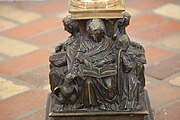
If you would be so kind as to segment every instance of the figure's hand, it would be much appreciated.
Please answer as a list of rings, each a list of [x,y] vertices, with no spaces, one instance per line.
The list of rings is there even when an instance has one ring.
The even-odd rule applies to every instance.
[[[75,77],[75,75],[70,73],[65,76],[65,81],[69,81],[74,79]]]
[[[105,65],[106,61],[104,60],[103,60],[98,63],[96,63],[98,64],[94,66],[96,67],[103,67]]]
[[[130,64],[126,64],[128,65],[124,65],[124,69],[126,73],[127,73],[131,72],[132,68],[132,65]]]
[[[92,67],[92,64],[86,59],[84,59],[83,62],[87,67]]]

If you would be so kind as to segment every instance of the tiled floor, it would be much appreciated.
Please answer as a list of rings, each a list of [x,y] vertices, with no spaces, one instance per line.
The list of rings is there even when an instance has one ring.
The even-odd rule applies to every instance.
[[[61,20],[67,13],[67,0],[45,0],[47,1],[25,2],[0,2],[0,82],[0,120],[43,120],[45,116],[45,108],[46,98],[49,91],[48,76],[49,69],[48,68],[48,58],[54,48],[59,42],[63,42],[67,39],[68,35],[63,29]],[[148,60],[148,64],[146,66],[146,75],[147,85],[146,89],[148,90],[153,108],[155,112],[155,120],[180,120],[180,12],[180,4],[179,0],[126,0],[126,8],[132,15],[131,25],[128,28],[128,33],[132,40],[142,43],[146,49],[146,56]]]

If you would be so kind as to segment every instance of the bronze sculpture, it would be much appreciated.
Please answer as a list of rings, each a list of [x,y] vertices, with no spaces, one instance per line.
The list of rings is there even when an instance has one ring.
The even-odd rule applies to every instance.
[[[147,117],[146,115],[151,114],[151,109],[148,100],[146,91],[144,89],[145,84],[144,69],[144,64],[146,64],[145,53],[143,46],[138,43],[131,41],[126,32],[126,28],[129,24],[131,16],[126,12],[118,8],[121,12],[117,18],[104,18],[99,14],[101,18],[89,18],[82,16],[77,17],[77,13],[71,14],[64,18],[63,21],[65,30],[71,34],[66,42],[57,46],[54,53],[50,56],[50,74],[49,74],[51,89],[52,92],[49,97],[47,112],[51,116],[46,119],[64,119],[60,116],[79,116],[76,113],[84,114],[89,112],[92,116],[97,113],[104,114],[111,112],[108,114],[123,114],[130,115],[134,113],[142,115],[142,120],[153,120],[152,114]],[[114,1],[113,5],[116,5],[117,0],[111,0]],[[130,119],[126,115],[124,119]],[[91,0],[95,2],[102,0]],[[70,115],[70,111],[75,114]],[[91,5],[88,9],[92,9]],[[83,4],[85,1],[81,0]],[[74,0],[70,1],[73,3]]]

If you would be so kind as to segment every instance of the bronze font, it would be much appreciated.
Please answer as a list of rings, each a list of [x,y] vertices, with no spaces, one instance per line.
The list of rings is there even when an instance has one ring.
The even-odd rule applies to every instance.
[[[66,42],[60,44],[56,47],[55,51],[50,57],[50,71],[49,75],[51,88],[51,93],[49,97],[47,115],[48,113],[48,119],[59,119],[63,116],[69,119],[76,119],[70,116],[75,116],[79,117],[81,116],[92,115],[96,116],[105,114],[110,115],[114,114],[116,115],[121,114],[121,119],[126,120],[128,115],[142,115],[142,120],[153,120],[153,117],[144,117],[151,114],[151,110],[146,92],[144,89],[145,84],[144,69],[144,64],[146,64],[145,51],[143,46],[137,42],[131,41],[126,32],[126,27],[130,24],[131,15],[124,10],[123,3],[121,0],[70,0],[70,14],[63,19],[64,28],[70,35]],[[113,13],[115,13],[113,18]],[[135,118],[131,120],[135,120]],[[103,4],[96,4],[101,3]]]

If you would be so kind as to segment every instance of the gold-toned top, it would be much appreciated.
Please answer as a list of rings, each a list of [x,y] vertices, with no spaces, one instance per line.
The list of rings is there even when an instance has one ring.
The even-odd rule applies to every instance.
[[[69,5],[69,11],[74,19],[83,19],[100,18],[120,18],[120,13],[125,10],[123,2],[123,0],[70,0]]]
[[[123,4],[121,0],[71,0],[71,3],[70,3],[72,7],[76,7],[75,8],[80,10],[84,10],[88,9],[86,10],[93,9],[102,9],[115,8],[120,7],[118,6]]]

